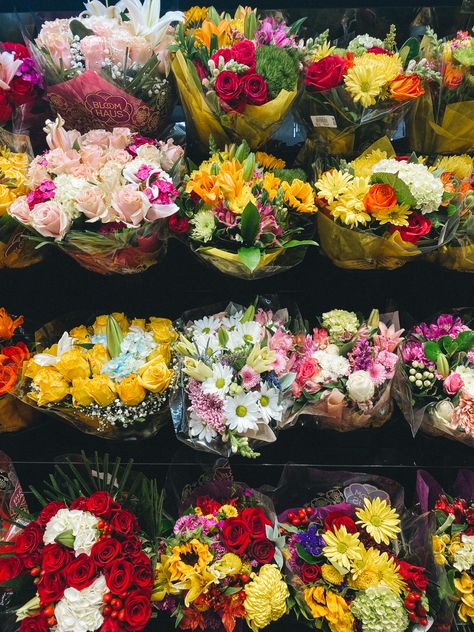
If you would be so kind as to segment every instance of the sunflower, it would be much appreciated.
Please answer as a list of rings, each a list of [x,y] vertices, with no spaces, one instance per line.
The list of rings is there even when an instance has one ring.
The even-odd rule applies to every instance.
[[[185,23],[185,30],[187,33],[190,29],[199,27],[202,23],[207,17],[208,11],[207,7],[193,6],[184,13]]]
[[[378,149],[376,149],[353,160],[351,164],[355,176],[362,177],[369,177],[373,174],[373,166],[382,160],[389,158],[386,152]]]
[[[375,104],[377,99],[380,95],[386,83],[385,79],[368,66],[358,64],[348,70],[344,79],[345,85],[347,90],[355,102],[360,102],[364,108],[369,107]]]
[[[256,162],[265,169],[272,170],[279,169],[283,169],[287,166],[285,161],[265,152],[261,152],[257,151],[255,155]]]
[[[213,555],[210,551],[208,545],[201,542],[194,538],[188,542],[173,547],[169,562],[169,569],[171,581],[182,581],[187,579],[197,573],[202,573],[204,570],[213,559]]]
[[[353,176],[349,173],[333,169],[322,174],[322,176],[315,182],[315,187],[318,191],[319,197],[324,198],[329,203],[331,203],[345,193],[348,189],[349,184],[353,181]]]
[[[336,585],[341,585],[344,581],[344,577],[335,567],[330,564],[323,564],[321,567],[321,573],[323,580],[331,584]]]
[[[267,192],[270,200],[274,199],[277,193],[280,186],[281,182],[280,178],[278,178],[271,172],[266,172],[263,178],[262,186]]]
[[[319,61],[325,57],[333,55],[337,47],[331,45],[327,40],[323,43],[315,48],[311,55],[311,60],[313,63]]]
[[[373,217],[382,225],[388,223],[397,226],[407,226],[409,223],[408,218],[412,212],[410,206],[405,204],[399,204],[392,207],[378,210],[372,213]]]
[[[368,498],[364,498],[364,509],[356,509],[356,514],[359,519],[356,524],[361,525],[374,540],[378,544],[383,543],[388,545],[393,538],[401,531],[399,514],[384,500],[377,497],[372,500]]]
[[[282,182],[282,186],[284,193],[284,201],[293,209],[301,213],[313,213],[317,211],[315,204],[314,192],[310,184],[298,179],[294,179],[291,184],[285,181]]]
[[[351,562],[355,560],[361,559],[362,544],[360,542],[358,533],[349,533],[344,525],[333,531],[328,531],[322,536],[326,544],[323,550],[323,553],[331,563],[344,569],[349,570],[351,566]]]
[[[381,552],[371,547],[362,551],[362,559],[354,561],[351,569],[352,577],[351,582],[355,589],[364,590],[379,585],[384,585],[398,595],[407,587],[399,572],[399,568],[394,560],[388,556],[387,552]]]

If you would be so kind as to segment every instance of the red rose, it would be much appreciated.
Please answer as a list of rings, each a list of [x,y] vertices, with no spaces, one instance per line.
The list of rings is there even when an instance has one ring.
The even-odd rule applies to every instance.
[[[397,564],[399,565],[399,573],[407,583],[412,590],[415,589],[419,590],[423,592],[426,590],[428,583],[428,578],[425,573],[425,569],[410,564],[404,561],[397,560]]]
[[[60,509],[67,508],[64,502],[58,501],[54,501],[46,505],[41,511],[38,517],[37,522],[42,526],[46,526],[51,519],[55,516]]]
[[[169,229],[173,232],[179,234],[184,234],[189,233],[190,225],[189,221],[187,217],[183,217],[177,214],[175,214],[169,217],[168,223]]]
[[[130,536],[124,540],[121,544],[121,548],[123,556],[128,557],[134,557],[142,552],[142,544],[140,540],[137,536]]]
[[[82,553],[75,558],[68,566],[65,570],[65,573],[68,585],[78,590],[82,590],[91,585],[98,575],[98,572],[96,566],[90,557],[86,554]]]
[[[243,81],[243,90],[249,104],[257,105],[261,105],[267,102],[268,100],[267,84],[262,76],[256,73],[252,73],[244,76]]]
[[[328,514],[325,519],[324,524],[325,530],[332,530],[338,529],[342,526],[345,526],[348,533],[356,533],[357,529],[356,525],[353,519],[348,515],[338,511],[335,511]]]
[[[56,572],[65,567],[72,561],[73,557],[72,552],[64,547],[54,543],[44,547],[41,554],[41,569],[47,572]]]
[[[148,565],[134,565],[133,583],[138,587],[142,589],[146,589],[151,590],[153,586],[154,582],[154,572],[151,563],[146,564]]]
[[[255,46],[253,42],[248,40],[244,40],[234,44],[231,50],[232,52],[232,57],[240,64],[247,65],[252,72],[255,69],[256,61],[256,55]]]
[[[300,569],[301,577],[304,583],[312,583],[317,581],[321,576],[321,567],[317,564],[311,564],[304,562]]]
[[[150,618],[152,613],[150,598],[150,596],[143,591],[135,590],[130,593],[125,603],[125,621],[132,630],[137,631],[143,629]]]
[[[111,521],[110,525],[114,531],[123,536],[131,535],[138,531],[138,522],[135,516],[130,512],[126,510],[120,510],[115,512]]]
[[[275,546],[273,542],[266,538],[258,538],[251,541],[247,551],[248,555],[251,559],[255,559],[258,563],[263,564],[267,564],[271,563],[274,557],[275,553]]]
[[[250,536],[246,524],[239,518],[228,518],[224,523],[222,527],[222,535],[225,545],[230,551],[241,555],[246,549],[250,541]]]
[[[104,573],[108,587],[113,594],[120,594],[128,590],[131,585],[134,571],[134,565],[125,560],[116,560],[104,569]]]
[[[46,618],[42,613],[38,615],[33,617],[28,617],[22,620],[19,627],[19,632],[49,632],[49,627]]]
[[[224,61],[224,65],[225,64],[234,59],[234,55],[232,49],[230,48],[222,48],[224,49],[219,49],[217,52],[212,55],[210,59],[215,63],[216,67],[220,66],[219,65],[219,58],[222,57]]]
[[[0,126],[6,122],[10,119],[12,112],[12,108],[8,101],[6,97],[6,93],[0,90]]]
[[[347,61],[338,55],[330,55],[310,65],[307,71],[306,76],[304,81],[307,88],[310,92],[315,91],[325,91],[335,87],[341,84],[347,68]]]
[[[113,513],[120,509],[120,505],[112,499],[112,497],[106,492],[94,492],[87,500],[86,505],[88,511],[98,517],[105,519],[109,519]]]
[[[404,241],[416,244],[421,237],[429,233],[431,229],[432,222],[421,214],[414,211],[408,218],[409,226],[390,226],[390,233],[399,232],[401,237]]]
[[[465,535],[470,536],[474,535],[474,526],[470,526],[466,529],[465,534]]]
[[[123,628],[123,625],[116,620],[118,619],[113,619],[110,617],[106,617],[100,629],[100,632],[122,632]]]
[[[36,98],[37,94],[35,86],[32,82],[26,80],[21,77],[14,77],[11,82],[8,94],[9,101],[17,107],[21,105],[33,102]]]
[[[266,532],[265,525],[271,526],[271,522],[261,508],[245,508],[241,514],[241,518],[247,528],[249,533],[252,538],[262,538],[266,537]]]
[[[243,87],[241,80],[238,74],[230,71],[224,70],[218,74],[215,84],[215,89],[218,97],[232,108],[237,110],[241,107],[245,105],[241,98]]]
[[[150,559],[147,554],[142,551],[141,552],[136,554],[132,556],[132,560],[131,560],[134,566],[138,566],[147,565],[150,563]]]
[[[108,538],[103,540],[100,540],[93,545],[90,553],[90,557],[97,566],[102,567],[106,566],[118,558],[122,556],[122,546],[119,541],[114,538]]]
[[[382,54],[390,56],[393,56],[393,53],[381,47],[375,46],[374,46],[366,50],[369,53],[378,54]]]
[[[201,509],[203,515],[212,515],[218,512],[222,504],[212,498],[208,496],[202,496],[197,498],[196,502],[196,506]]]
[[[53,603],[58,601],[62,598],[67,585],[65,574],[63,571],[57,572],[47,573],[41,577],[40,581],[37,585],[37,589],[39,596],[42,605]]]
[[[14,551],[16,554],[23,558],[27,558],[33,555],[37,551],[43,540],[43,530],[39,524],[34,521],[26,526],[26,528],[20,533],[15,542]]]
[[[23,59],[29,56],[29,52],[26,46],[22,44],[14,42],[3,42],[1,45],[4,51],[14,53],[15,59]]]
[[[13,556],[9,557],[0,557],[0,583],[8,581],[16,577],[21,574],[24,568],[24,565],[21,559],[17,556]]]
[[[85,497],[79,497],[70,503],[70,508],[72,510],[76,509],[79,510],[87,511],[87,500],[89,500]]]
[[[474,525],[474,506],[470,506],[472,507],[467,508],[466,513],[466,520],[469,525]]]

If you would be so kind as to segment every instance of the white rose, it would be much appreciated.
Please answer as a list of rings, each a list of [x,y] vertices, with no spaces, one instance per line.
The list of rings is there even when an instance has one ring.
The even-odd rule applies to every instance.
[[[159,167],[161,166],[161,152],[156,146],[149,144],[145,144],[140,146],[137,150],[137,156],[141,159],[141,163],[150,163],[155,165]]]
[[[54,614],[57,621],[56,632],[94,632],[100,628],[104,621],[104,618],[101,611],[103,604],[103,596],[108,590],[104,576],[102,575],[94,581],[92,585],[81,591],[71,588],[67,588],[64,593],[64,596],[56,606]]]
[[[347,381],[347,388],[349,396],[354,402],[365,402],[371,399],[375,392],[375,386],[369,374],[364,370],[358,370],[350,375]]]
[[[432,411],[431,416],[434,422],[438,422],[442,425],[449,425],[451,421],[452,415],[454,410],[454,406],[450,400],[446,399],[438,402]]]

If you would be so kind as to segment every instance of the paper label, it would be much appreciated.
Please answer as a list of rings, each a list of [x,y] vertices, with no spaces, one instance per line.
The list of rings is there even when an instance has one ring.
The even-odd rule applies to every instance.
[[[314,115],[310,117],[314,127],[322,127],[337,128],[337,125],[335,117],[331,115]]]

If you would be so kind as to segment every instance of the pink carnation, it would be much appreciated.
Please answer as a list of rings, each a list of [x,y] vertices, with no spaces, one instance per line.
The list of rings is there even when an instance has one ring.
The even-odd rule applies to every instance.
[[[474,397],[465,391],[462,390],[459,405],[454,409],[451,421],[452,428],[461,428],[468,434],[474,436]]]
[[[251,366],[245,365],[239,373],[242,379],[242,385],[245,389],[249,390],[257,386],[260,382],[260,376]]]

